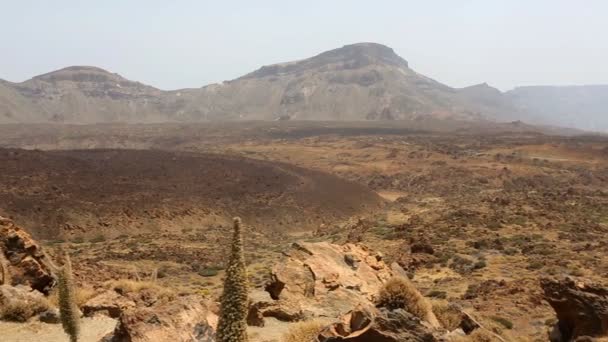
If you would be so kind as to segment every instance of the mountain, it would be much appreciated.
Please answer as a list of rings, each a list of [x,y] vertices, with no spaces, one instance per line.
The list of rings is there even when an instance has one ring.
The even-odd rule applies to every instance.
[[[16,83],[4,82],[0,88],[0,121],[17,122],[50,122],[83,123],[98,122],[131,121],[135,120],[144,122],[157,120],[164,121],[166,117],[161,105],[163,96],[163,92],[152,87],[136,82],[130,81],[120,76],[95,67],[74,66],[35,77],[22,83]]]
[[[506,93],[506,97],[521,112],[534,113],[538,122],[549,122],[555,125],[567,127],[575,127],[587,130],[608,132],[608,85],[589,85],[587,86],[537,86],[519,87]]]
[[[209,110],[206,114],[213,118],[277,119],[286,117],[302,120],[354,120],[409,119],[424,115],[465,119],[480,119],[479,113],[470,111],[458,96],[458,91],[415,72],[408,65],[407,61],[400,57],[391,49],[383,45],[371,43],[360,43],[325,52],[311,58],[294,62],[265,66],[249,74],[232,81],[203,88],[201,94]]]
[[[391,48],[376,43],[360,43],[345,46],[302,60],[265,66],[236,79],[199,88],[164,91],[130,80],[96,67],[74,66],[38,76],[21,83],[0,81],[0,123],[23,122],[101,123],[108,122],[162,122],[173,121],[190,122],[214,120],[274,120],[285,119],[308,120],[417,120],[422,118],[497,121],[506,122],[519,120],[543,124],[571,123],[566,120],[555,120],[549,115],[560,109],[560,117],[583,110],[599,109],[603,103],[600,99],[594,100],[600,92],[585,92],[589,97],[579,98],[576,91],[569,92],[568,99],[546,97],[544,90],[518,88],[505,94],[485,83],[460,89],[450,87],[418,73],[411,69],[407,61],[395,53]],[[563,101],[572,105],[572,112],[563,108]],[[590,100],[593,105],[585,106]],[[590,111],[590,118],[596,111]]]

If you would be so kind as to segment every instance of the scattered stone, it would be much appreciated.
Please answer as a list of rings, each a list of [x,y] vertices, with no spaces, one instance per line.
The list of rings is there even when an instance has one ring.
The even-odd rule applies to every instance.
[[[54,308],[42,312],[39,316],[38,315],[40,321],[46,323],[52,324],[56,324],[60,323],[60,314],[58,309]]]

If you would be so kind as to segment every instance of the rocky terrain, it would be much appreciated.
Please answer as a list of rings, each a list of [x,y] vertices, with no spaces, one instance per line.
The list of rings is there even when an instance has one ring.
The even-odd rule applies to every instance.
[[[39,237],[60,239],[89,238],[96,236],[114,237],[124,233],[144,233],[194,229],[206,224],[222,224],[222,220],[238,214],[267,232],[280,229],[290,231],[309,230],[322,224],[360,214],[371,213],[381,207],[382,199],[364,186],[321,172],[301,168],[287,164],[214,154],[141,150],[80,150],[47,152],[12,149],[0,149],[0,183],[4,185],[0,191],[1,214],[28,224],[29,229]]]
[[[152,341],[174,335],[176,340],[209,340],[213,336],[230,235],[230,216],[243,216],[245,253],[250,285],[249,335],[252,341],[286,341],[286,336],[305,325],[319,327],[319,341],[547,341],[565,341],[606,334],[606,246],[604,239],[608,225],[608,140],[601,136],[544,135],[523,124],[472,126],[467,124],[431,131],[422,120],[418,126],[352,123],[307,123],[290,122],[248,123],[63,126],[45,125],[1,126],[0,215],[4,216],[0,244],[8,264],[10,284],[3,295],[41,304],[17,317],[28,316],[27,323],[1,322],[0,331],[12,333],[13,340],[30,340],[44,331],[51,335],[60,333],[47,310],[53,307],[53,263],[61,262],[62,251],[70,252],[86,328],[93,342],[105,335],[136,341]],[[426,310],[383,307],[376,302],[382,288],[394,276],[406,277]]]
[[[336,120],[340,121],[365,120],[422,120],[426,119],[507,122],[519,120],[539,125],[563,126],[604,132],[608,127],[602,118],[605,108],[606,86],[556,88],[526,87],[504,93],[486,84],[481,84],[459,89],[448,86],[418,73],[389,47],[373,43],[360,43],[345,46],[302,60],[265,66],[239,78],[198,88],[165,91],[127,79],[96,67],[74,66],[37,76],[20,83],[14,83],[0,80],[0,123],[103,123],[120,122],[141,123],[164,122],[198,122],[236,120]]]

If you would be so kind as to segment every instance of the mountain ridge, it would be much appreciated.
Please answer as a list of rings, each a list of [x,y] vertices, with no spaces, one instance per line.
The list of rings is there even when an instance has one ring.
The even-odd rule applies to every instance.
[[[215,120],[272,120],[285,119],[308,120],[413,120],[425,116],[463,120],[486,120],[502,122],[521,120],[537,124],[577,124],[552,118],[547,108],[554,111],[555,104],[537,100],[544,93],[536,88],[518,87],[505,93],[485,83],[462,88],[454,88],[418,73],[409,67],[409,63],[391,48],[380,44],[367,42],[347,45],[300,60],[263,66],[238,78],[197,88],[164,90],[132,80],[95,66],[71,66],[38,75],[19,83],[0,80],[0,123],[30,122],[85,123],[121,122],[191,122]],[[585,128],[605,128],[600,119],[599,126],[586,121]],[[608,95],[607,87],[594,97]],[[583,88],[567,88],[572,92],[580,92]]]

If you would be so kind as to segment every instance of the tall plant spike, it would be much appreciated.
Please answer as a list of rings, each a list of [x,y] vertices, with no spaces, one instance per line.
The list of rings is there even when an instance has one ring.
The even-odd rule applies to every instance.
[[[233,236],[229,261],[225,276],[223,291],[221,298],[221,309],[216,338],[218,342],[244,342],[248,341],[247,334],[247,325],[246,320],[248,308],[247,274],[244,257],[241,227],[241,220],[237,216],[234,220]]]
[[[64,330],[67,335],[69,335],[71,342],[77,342],[78,340],[80,329],[80,323],[79,310],[76,304],[76,296],[72,276],[72,270],[71,261],[67,252],[65,255],[64,265],[60,270],[58,278],[58,288],[59,306],[61,322]]]
[[[5,257],[3,248],[0,247],[0,285],[6,284],[10,286],[12,282],[10,273],[9,268],[9,262],[6,257]]]

